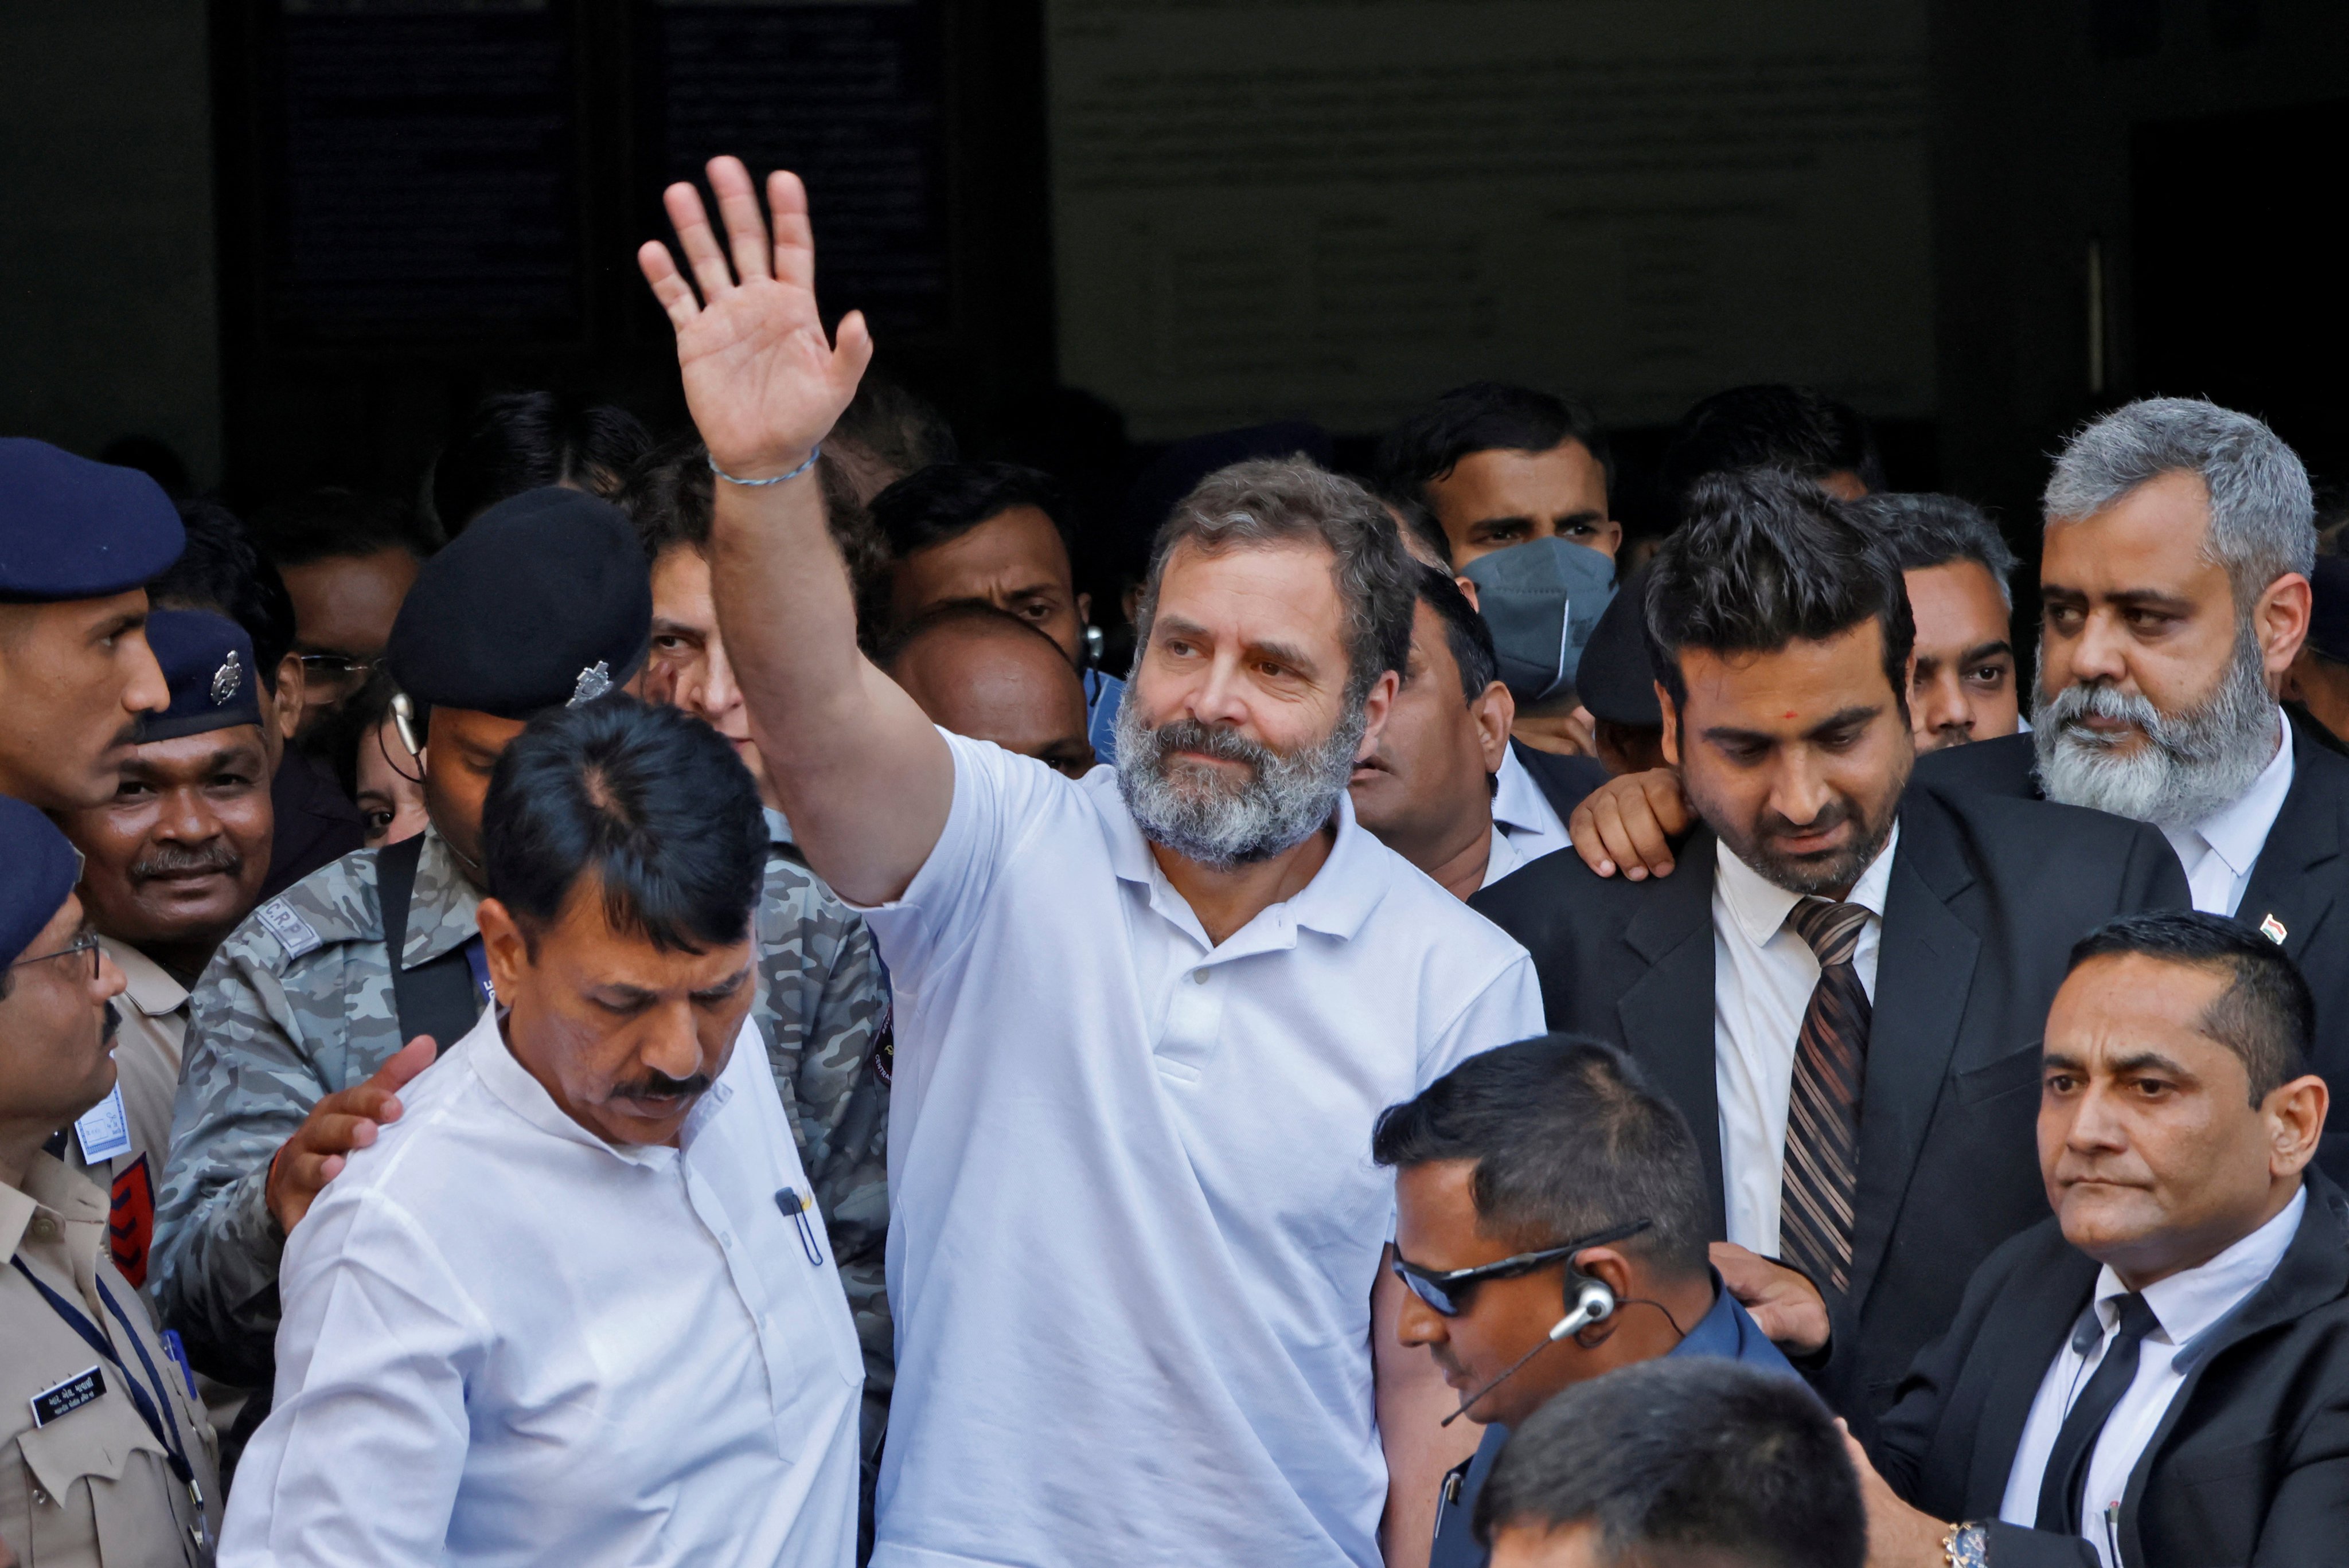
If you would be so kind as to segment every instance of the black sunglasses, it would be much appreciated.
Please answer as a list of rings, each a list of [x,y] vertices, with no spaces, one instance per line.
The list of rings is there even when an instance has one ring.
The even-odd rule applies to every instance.
[[[1643,1219],[1621,1223],[1568,1243],[1511,1256],[1487,1264],[1445,1272],[1432,1271],[1396,1256],[1392,1265],[1394,1273],[1421,1301],[1444,1317],[1455,1317],[1465,1311],[1475,1286],[1487,1280],[1519,1276],[1589,1248],[1629,1238],[1652,1228],[1652,1220]]]

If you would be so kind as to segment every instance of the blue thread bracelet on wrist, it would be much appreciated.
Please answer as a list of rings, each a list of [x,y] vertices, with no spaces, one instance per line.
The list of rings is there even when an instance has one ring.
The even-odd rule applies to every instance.
[[[816,464],[822,449],[820,441],[802,464],[783,474],[761,480],[740,479],[728,473],[718,466],[713,457],[707,459],[710,471],[719,480],[744,488],[763,488],[782,483],[804,475]]]

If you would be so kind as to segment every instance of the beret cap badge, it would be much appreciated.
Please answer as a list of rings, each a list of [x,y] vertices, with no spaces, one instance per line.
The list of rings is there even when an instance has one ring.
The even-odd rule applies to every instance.
[[[607,660],[599,660],[594,665],[582,669],[577,677],[573,693],[566,705],[574,707],[601,697],[613,689]]]
[[[243,684],[243,670],[240,655],[233,649],[214,673],[210,686],[210,695],[212,705],[216,707],[225,704],[236,695]]]

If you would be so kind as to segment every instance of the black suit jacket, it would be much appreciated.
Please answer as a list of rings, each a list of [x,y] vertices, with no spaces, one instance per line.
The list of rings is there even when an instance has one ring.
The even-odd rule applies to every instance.
[[[1511,752],[1524,765],[1563,824],[1585,798],[1611,777],[1604,764],[1590,757],[1546,752],[1513,738],[1508,742]]]
[[[2253,869],[2237,916],[2255,928],[2271,921],[2285,932],[2282,945],[2302,968],[2316,1003],[2316,1035],[2312,1067],[2324,1078],[2337,1104],[2349,1096],[2349,763],[2306,720],[2294,717],[2294,779]],[[2038,798],[2033,738],[2020,735],[1945,749],[1920,758],[1914,777],[1920,782],[2009,796]],[[2349,1118],[2335,1118],[2320,1148],[2319,1163],[2336,1182],[2349,1182]]]
[[[2145,1568],[2337,1564],[2349,1560],[2349,1200],[2328,1178],[2312,1170],[2305,1214],[2276,1272],[2197,1346],[2189,1370],[2129,1478],[2117,1525],[2123,1561]],[[2032,1404],[2047,1368],[2091,1301],[2098,1264],[2068,1245],[2052,1217],[1999,1249],[1971,1280],[1950,1334],[1920,1358],[1870,1448],[1884,1478],[1915,1506],[1943,1519],[1989,1522],[1996,1517]],[[1989,1560],[2003,1568],[2095,1568],[2092,1548],[2077,1537],[1993,1525]]]
[[[1859,1424],[1885,1407],[1917,1351],[1947,1326],[1968,1274],[1998,1245],[2048,1213],[2034,1146],[2041,1041],[2047,1011],[2075,939],[2115,915],[2188,903],[2184,873],[2158,831],[2108,815],[2038,803],[1941,792],[1913,784],[1904,799],[1882,930],[1863,1098],[1853,1280],[1826,1364],[1812,1370],[1826,1398]],[[1573,853],[1544,856],[1470,901],[1526,946],[1537,963],[1549,1028],[1590,1034],[1623,1046],[1682,1109],[1698,1137],[1721,1235],[1723,1172],[1715,1076],[1713,836],[1700,829],[1684,849],[1674,874],[1640,882],[1597,877]]]

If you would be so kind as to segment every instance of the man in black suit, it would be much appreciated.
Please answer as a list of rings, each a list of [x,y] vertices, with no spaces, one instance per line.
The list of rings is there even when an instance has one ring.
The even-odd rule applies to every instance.
[[[2274,698],[2309,634],[2316,543],[2310,484],[2298,457],[2260,420],[2196,399],[2161,398],[2128,404],[2084,428],[2059,456],[2044,497],[2043,616],[2032,732],[1938,751],[1919,763],[1918,779],[1941,788],[2049,799],[2116,813],[2159,827],[2186,867],[2196,909],[2239,917],[2281,944],[2309,977],[2318,1006],[2316,1070],[2349,1094],[2349,766],[2303,717],[2290,717]],[[1660,873],[1672,863],[1667,836],[1687,825],[1661,771],[1597,791],[1570,826],[1584,857]],[[2329,1134],[2319,1160],[2336,1180],[2349,1179],[2349,1130]]]
[[[2187,903],[2177,860],[2154,830],[2097,813],[1909,786],[1914,755],[1905,702],[1913,632],[1899,567],[1889,547],[1809,480],[1760,471],[1701,481],[1684,523],[1651,566],[1645,614],[1662,694],[1666,744],[1702,823],[1677,875],[1639,882],[1598,877],[1574,854],[1541,860],[1472,900],[1535,956],[1550,1026],[1621,1043],[1701,1130],[1712,1191],[1719,1194],[1717,1267],[1773,1336],[1823,1293],[1840,1329],[1815,1380],[1855,1420],[1881,1409],[1917,1350],[1947,1326],[1966,1274],[1996,1246],[2045,1212],[2029,1137],[2038,1077],[2037,1042],[2071,943],[2116,914]]]
[[[2292,962],[2250,927],[2207,913],[2165,913],[2117,921],[2081,943],[2047,1021],[2038,1156],[2054,1215],[1994,1253],[1971,1280],[1950,1335],[1920,1359],[1870,1448],[1878,1475],[1862,1472],[1876,1568],[1994,1563],[1999,1568],[2313,1564],[2342,1562],[2349,1500],[2349,1197],[2311,1164],[2328,1108],[2325,1081],[2307,1071],[2313,1003]]]

